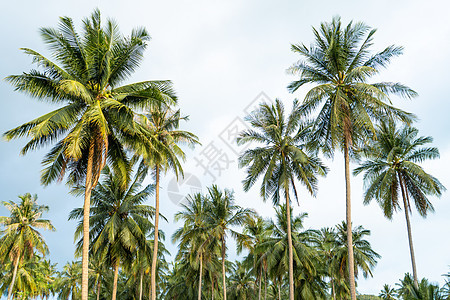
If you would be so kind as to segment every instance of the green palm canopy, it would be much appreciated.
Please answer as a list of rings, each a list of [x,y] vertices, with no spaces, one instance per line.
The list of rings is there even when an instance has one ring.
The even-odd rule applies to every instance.
[[[49,144],[54,146],[42,161],[44,168],[41,175],[42,184],[47,185],[56,180],[61,180],[68,172],[68,184],[84,183],[86,187],[85,200],[85,221],[89,218],[90,194],[98,181],[101,169],[108,163],[116,172],[126,176],[127,169],[125,145],[145,154],[150,150],[142,146],[147,138],[146,131],[134,120],[135,114],[134,110],[141,110],[156,102],[173,103],[177,100],[170,81],[147,81],[122,85],[132,74],[140,64],[150,36],[144,28],[135,28],[127,38],[119,32],[118,24],[108,19],[103,27],[99,10],[94,10],[90,18],[83,19],[81,35],[76,30],[70,17],[62,17],[58,28],[41,28],[40,33],[43,40],[50,50],[52,57],[48,58],[33,49],[22,48],[25,54],[30,55],[37,68],[23,74],[9,76],[5,79],[14,86],[15,90],[59,106],[54,110],[5,133],[4,137],[8,140],[26,136],[29,140],[22,150],[21,155]],[[87,221],[84,228],[83,272],[82,299],[87,300],[88,294],[88,262],[89,226]]]

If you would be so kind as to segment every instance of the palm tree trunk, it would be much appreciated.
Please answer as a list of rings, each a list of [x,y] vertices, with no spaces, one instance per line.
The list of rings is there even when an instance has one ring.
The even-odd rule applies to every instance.
[[[19,252],[14,262],[14,268],[12,280],[8,290],[8,293],[7,300],[10,300],[12,295],[12,293],[14,286],[17,274],[17,272],[20,256],[20,252]]]
[[[198,300],[201,300],[202,282],[202,273],[203,269],[202,260],[202,253],[200,253],[200,270],[199,279],[198,296]]]
[[[227,299],[226,282],[226,278],[225,261],[225,250],[226,252],[225,238],[226,237],[222,236],[222,271],[223,289],[223,300],[225,300]]]
[[[100,276],[98,277],[97,288],[97,300],[101,299],[100,298],[100,293],[101,285]]]
[[[152,288],[151,289],[151,284],[150,282],[149,289],[149,299],[151,299],[151,298],[152,292],[151,294]]]
[[[159,216],[159,165],[156,165],[155,171],[156,181],[156,189],[155,194],[156,198],[155,203],[155,222],[154,226],[155,230],[154,239],[154,245],[152,261],[151,270],[151,298],[152,300],[156,300],[156,272],[157,264],[158,238]]]
[[[264,295],[264,300],[267,300],[267,273],[266,275],[267,271],[265,269],[264,275],[264,279],[265,283],[264,282],[265,286]]]
[[[140,285],[139,296],[139,300],[142,300],[143,288],[143,270],[141,270],[140,275]]]
[[[212,294],[212,300],[214,300],[214,281],[212,278],[211,285],[211,294],[212,292],[211,296]]]
[[[116,300],[117,288],[118,277],[119,269],[119,262],[117,262],[115,266],[114,275],[113,289],[112,294],[112,300]]]
[[[82,291],[81,300],[88,300],[88,289],[89,279],[88,270],[89,266],[88,262],[89,250],[89,231],[90,227],[89,223],[90,211],[90,200],[92,188],[93,165],[94,151],[94,144],[91,140],[89,150],[86,175],[85,184],[85,189],[83,220],[83,236],[82,259]]]
[[[332,299],[335,300],[336,300],[335,287],[334,280],[335,279],[331,278],[332,292]]]
[[[262,280],[262,266],[260,267],[259,278],[259,287],[258,296],[258,300],[261,300],[261,294],[262,286],[261,288]]]
[[[352,232],[351,207],[351,199],[350,178],[349,155],[349,143],[347,138],[344,143],[345,169],[346,193],[346,211],[347,233],[348,262],[349,278],[351,297],[352,300],[356,300],[356,292],[354,272],[354,262]]]
[[[292,244],[291,223],[290,207],[289,194],[289,189],[287,185],[285,187],[286,203],[287,225],[288,242],[289,256],[289,298],[290,300],[294,300],[294,292],[293,261],[293,249]]]
[[[281,281],[278,287],[278,296],[279,300],[281,300]]]
[[[409,213],[410,208],[409,207],[409,203],[407,201],[407,196],[403,180],[400,174],[398,174],[399,178],[402,195],[404,207],[406,222],[408,235],[410,251],[411,260],[413,272],[414,285],[417,289],[419,288],[417,272],[416,267],[415,257],[413,244],[411,227]]]

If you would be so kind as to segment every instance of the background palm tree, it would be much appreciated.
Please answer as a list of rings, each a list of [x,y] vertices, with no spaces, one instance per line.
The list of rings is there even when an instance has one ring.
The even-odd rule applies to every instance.
[[[267,258],[267,253],[263,245],[270,237],[272,233],[269,227],[270,226],[261,216],[256,216],[247,219],[243,226],[243,233],[236,236],[237,244],[237,252],[238,256],[245,248],[248,252],[248,254],[244,259],[243,263],[247,265],[251,266],[252,270],[255,275],[256,284],[258,288],[258,300],[261,300],[262,290],[262,280],[264,276],[264,285],[267,286],[267,273],[268,269]],[[266,288],[265,290],[265,296],[266,294]]]
[[[81,295],[81,284],[82,270],[82,266],[81,262],[77,261],[75,262],[67,263],[64,267],[62,272],[61,272],[56,284],[56,288],[58,292],[58,299],[69,299],[70,296],[72,300],[73,299],[80,299]]]
[[[144,250],[146,246],[146,233],[152,226],[148,218],[154,215],[154,209],[149,206],[141,204],[154,192],[154,186],[150,184],[140,190],[146,173],[141,169],[136,172],[133,182],[127,182],[124,189],[123,177],[114,173],[106,166],[102,172],[104,176],[104,180],[96,186],[92,192],[92,207],[90,215],[90,235],[92,244],[91,252],[109,265],[114,268],[114,279],[112,293],[112,299],[115,300],[117,293],[117,284],[119,277],[119,268],[121,263],[131,265],[133,255],[140,245]],[[83,208],[76,208],[70,214],[68,219],[82,219],[76,229],[75,239],[79,238],[83,231]],[[85,239],[80,239],[77,245],[78,254],[83,244]],[[76,189],[77,192],[82,192],[83,187]]]
[[[394,288],[392,288],[387,284],[386,283],[378,296],[384,300],[395,300],[396,292]]]
[[[82,37],[76,31],[71,18],[61,17],[59,29],[43,28],[39,31],[45,43],[49,46],[55,61],[50,60],[36,51],[26,48],[21,49],[27,54],[32,56],[33,60],[41,70],[32,70],[28,73],[10,76],[6,79],[19,91],[39,99],[44,99],[62,107],[4,133],[7,140],[24,136],[31,138],[20,153],[24,154],[41,146],[51,144],[56,144],[42,161],[44,168],[41,178],[42,184],[47,185],[56,180],[62,180],[66,171],[70,172],[68,179],[69,184],[85,183],[84,208],[84,225],[82,299],[88,300],[89,211],[91,191],[97,184],[102,168],[108,163],[113,167],[116,173],[126,174],[127,169],[124,145],[133,146],[136,150],[147,152],[141,144],[146,138],[142,128],[135,122],[133,109],[141,109],[156,102],[175,102],[176,98],[169,81],[148,81],[122,86],[118,86],[129,77],[139,65],[150,36],[144,28],[133,29],[130,37],[123,37],[118,30],[118,26],[113,20],[108,20],[103,28],[99,10],[94,10],[90,18],[84,20]]]
[[[0,225],[6,227],[0,233],[0,257],[3,262],[9,259],[12,263],[12,276],[8,291],[7,299],[10,300],[13,292],[18,268],[21,260],[32,258],[36,250],[44,255],[48,254],[48,248],[42,236],[37,229],[56,230],[49,220],[41,219],[42,214],[48,211],[48,207],[44,205],[37,205],[37,195],[32,196],[31,194],[27,193],[18,197],[22,200],[18,204],[12,201],[6,202],[4,200],[3,204],[10,212],[10,217],[0,216]]]
[[[319,230],[312,230],[311,240],[313,245],[317,249],[320,259],[321,263],[324,267],[324,271],[326,272],[327,276],[330,280],[329,284],[330,286],[331,292],[330,294],[333,300],[336,300],[336,279],[338,276],[335,271],[336,271],[333,267],[333,262],[336,256],[336,253],[338,249],[338,245],[336,237],[336,232],[334,228],[322,228]]]
[[[418,289],[418,283],[414,251],[409,213],[411,209],[410,196],[414,201],[415,207],[421,216],[425,218],[429,211],[434,211],[433,207],[426,195],[440,196],[445,189],[438,179],[427,173],[418,164],[427,159],[435,159],[439,157],[439,150],[434,147],[421,147],[432,142],[432,137],[418,137],[418,130],[408,125],[397,129],[393,120],[381,122],[376,133],[376,140],[362,149],[362,153],[368,159],[353,171],[355,175],[364,172],[364,179],[366,190],[363,203],[368,204],[372,199],[376,199],[387,218],[391,220],[395,210],[400,209],[399,192],[401,192],[407,227],[414,283]]]
[[[242,132],[237,140],[240,145],[252,142],[256,142],[264,146],[246,150],[239,159],[239,167],[247,167],[247,177],[243,182],[244,190],[247,191],[252,187],[259,177],[263,177],[261,188],[261,195],[264,201],[271,196],[274,204],[279,206],[280,193],[284,193],[286,202],[288,247],[289,251],[289,272],[290,300],[294,299],[293,257],[290,208],[290,190],[292,189],[298,201],[295,180],[300,181],[311,194],[315,194],[317,187],[317,175],[325,175],[327,170],[316,157],[304,152],[304,144],[309,128],[303,124],[298,110],[299,106],[298,102],[294,101],[291,113],[286,117],[283,105],[280,100],[276,99],[275,104],[271,105],[264,103],[260,104],[259,108],[251,114],[247,118],[253,129]]]
[[[179,144],[185,144],[189,146],[193,146],[199,143],[198,138],[192,133],[178,129],[180,121],[189,119],[186,117],[181,117],[180,110],[174,111],[165,103],[159,102],[152,106],[149,113],[140,117],[139,122],[148,130],[150,139],[150,148],[155,148],[153,151],[144,156],[144,163],[148,166],[154,169],[156,191],[155,198],[155,207],[156,211],[155,218],[155,234],[153,256],[151,267],[152,295],[152,300],[156,300],[156,275],[158,247],[159,209],[159,194],[160,172],[166,172],[170,170],[174,172],[177,178],[179,174],[183,175],[183,170],[179,159],[185,160],[185,155]]]
[[[365,238],[370,235],[370,230],[364,229],[362,225],[353,228],[352,237],[355,270],[354,268],[355,279],[359,274],[359,270],[361,270],[364,278],[369,276],[373,276],[372,270],[376,265],[377,261],[381,256],[373,250],[369,242]],[[349,251],[347,247],[348,244],[347,239],[348,236],[346,231],[348,227],[344,221],[336,226],[336,243],[337,249],[332,264],[335,269],[343,279],[344,277],[348,283],[348,271],[346,268],[349,258]]]
[[[213,185],[208,188],[207,203],[207,211],[206,221],[209,233],[220,242],[221,246],[222,277],[223,299],[227,300],[226,275],[226,240],[227,234],[231,234],[234,238],[237,234],[232,228],[234,226],[241,226],[250,217],[255,213],[252,210],[241,207],[235,204],[234,195],[232,191],[226,189],[222,192],[217,185]]]
[[[183,210],[175,214],[175,221],[184,220],[184,225],[174,232],[172,239],[174,241],[180,241],[177,257],[179,259],[188,255],[191,266],[199,270],[198,278],[198,290],[197,294],[198,300],[202,299],[202,290],[203,272],[206,264],[207,269],[212,268],[212,260],[217,258],[219,247],[219,240],[215,238],[210,234],[206,218],[208,213],[207,211],[209,207],[207,200],[203,195],[198,193],[190,195],[186,198],[186,203],[182,204]]]
[[[252,272],[247,268],[240,262],[238,261],[232,264],[231,275],[229,279],[229,288],[228,288],[231,300],[250,300],[255,299],[256,288],[255,279],[252,275]]]
[[[385,115],[389,115],[410,123],[414,116],[393,107],[390,102],[387,94],[394,94],[409,98],[416,96],[416,92],[399,83],[384,82],[371,84],[366,82],[372,77],[378,73],[380,68],[385,67],[390,61],[392,57],[400,55],[402,51],[402,47],[390,46],[378,53],[372,55],[369,50],[376,30],[360,22],[355,23],[351,22],[346,26],[342,25],[339,17],[334,17],[330,23],[323,22],[318,30],[314,28],[315,42],[309,48],[303,44],[292,45],[292,51],[301,55],[302,59],[288,70],[301,78],[289,84],[288,88],[292,93],[305,84],[311,84],[315,85],[306,95],[303,103],[299,110],[299,115],[308,116],[318,109],[318,113],[313,123],[312,138],[312,147],[319,148],[328,156],[333,156],[334,150],[338,148],[344,153],[346,186],[346,208],[349,256],[349,278],[352,300],[356,299],[351,233],[351,218],[350,173],[349,163],[352,152],[360,142],[373,135],[375,129],[373,124]]]

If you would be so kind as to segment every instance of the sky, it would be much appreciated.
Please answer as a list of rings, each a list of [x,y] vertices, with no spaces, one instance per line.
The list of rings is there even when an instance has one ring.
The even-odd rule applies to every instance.
[[[178,94],[180,110],[191,119],[181,126],[198,136],[202,144],[193,150],[186,149],[185,171],[189,180],[177,183],[172,173],[165,174],[161,186],[161,211],[170,221],[160,225],[167,235],[166,245],[174,256],[177,246],[170,243],[170,236],[180,225],[173,221],[173,214],[180,209],[179,200],[188,192],[203,191],[213,183],[234,190],[237,204],[252,208],[265,217],[274,217],[274,209],[271,202],[262,203],[257,185],[245,194],[241,182],[246,173],[236,167],[239,150],[232,141],[237,131],[245,128],[244,117],[260,100],[271,101],[279,97],[288,109],[295,98],[302,99],[307,88],[290,95],[285,87],[296,78],[285,71],[300,58],[290,50],[291,44],[303,43],[307,45],[313,42],[313,28],[339,14],[346,25],[350,20],[361,21],[378,30],[374,37],[373,51],[379,51],[391,44],[404,46],[404,54],[396,59],[375,80],[401,82],[417,91],[419,96],[411,101],[392,97],[394,105],[417,115],[420,119],[415,125],[423,136],[432,136],[441,154],[441,159],[423,163],[425,170],[438,178],[446,187],[450,188],[450,177],[447,173],[450,163],[450,126],[448,92],[450,58],[450,4],[446,1],[217,1],[44,1],[4,2],[0,13],[1,40],[0,55],[0,78],[29,71],[32,67],[31,60],[18,49],[25,46],[49,56],[49,52],[40,38],[38,30],[42,27],[57,27],[59,16],[70,16],[79,29],[82,19],[90,15],[94,8],[100,8],[103,17],[115,18],[125,36],[134,28],[144,26],[152,37],[141,66],[128,82],[165,79],[171,79]],[[0,188],[2,201],[17,200],[17,196],[28,192],[38,194],[39,202],[51,207],[47,216],[56,228],[56,232],[45,232],[44,236],[50,248],[50,258],[61,268],[68,261],[73,261],[73,235],[76,222],[67,220],[70,210],[82,206],[82,199],[68,195],[69,188],[63,183],[42,187],[39,180],[41,167],[40,161],[50,148],[46,147],[21,157],[18,153],[27,140],[22,139],[9,142],[0,141]],[[363,183],[360,176],[352,178],[353,223],[371,230],[370,242],[374,250],[382,256],[374,270],[374,278],[358,279],[358,292],[377,294],[385,283],[393,285],[411,268],[404,215],[401,210],[391,221],[384,218],[375,202],[367,206],[362,205]],[[450,219],[450,199],[447,191],[441,198],[431,198],[436,212],[423,219],[414,211],[411,217],[418,273],[420,277],[427,277],[430,281],[443,283],[442,274],[450,272]],[[327,177],[320,180],[318,193],[315,198],[308,196],[306,190],[300,188],[300,207],[294,202],[294,214],[308,212],[305,229],[335,226],[345,218],[345,193],[343,155],[337,153],[333,160],[324,160],[330,170]],[[1,111],[0,132],[4,132],[58,107],[16,92],[4,79],[0,84]],[[230,240],[229,257],[236,257],[234,246]],[[0,215],[7,215],[7,210],[0,206]],[[150,198],[147,203],[154,206],[154,199]]]

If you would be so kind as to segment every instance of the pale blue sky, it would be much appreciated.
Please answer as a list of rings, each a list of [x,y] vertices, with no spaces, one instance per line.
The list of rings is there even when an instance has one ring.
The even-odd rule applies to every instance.
[[[446,171],[450,166],[450,122],[448,116],[450,109],[447,88],[449,81],[448,68],[450,64],[450,8],[447,1],[286,1],[56,1],[3,2],[0,14],[0,24],[3,43],[0,49],[0,78],[31,70],[30,58],[19,51],[19,47],[28,47],[43,53],[48,53],[37,32],[40,27],[56,27],[60,16],[71,16],[77,25],[98,6],[104,16],[116,19],[123,33],[128,35],[133,27],[145,26],[152,37],[141,68],[133,76],[132,81],[155,79],[172,79],[178,94],[182,111],[191,117],[185,128],[199,135],[204,146],[189,152],[185,170],[197,176],[204,187],[212,183],[211,177],[203,174],[195,159],[202,157],[202,151],[211,141],[234,162],[217,178],[216,184],[235,190],[239,205],[252,207],[265,216],[273,216],[272,203],[261,203],[257,188],[245,194],[240,186],[244,173],[236,167],[236,157],[219,137],[232,121],[245,115],[244,110],[263,90],[270,98],[280,98],[287,103],[304,95],[304,89],[291,96],[285,88],[294,78],[284,71],[299,58],[290,51],[290,44],[302,42],[308,44],[313,41],[311,26],[318,26],[323,21],[330,21],[333,15],[340,15],[345,23],[351,20],[362,21],[378,30],[375,37],[373,50],[380,50],[387,45],[394,44],[405,46],[404,55],[396,59],[378,78],[385,81],[399,81],[415,89],[420,94],[417,99],[410,101],[393,98],[394,104],[419,115],[420,121],[416,126],[421,130],[421,135],[432,135],[441,152],[441,160],[426,163],[426,169],[450,188],[450,179]],[[82,205],[82,200],[68,195],[68,188],[63,184],[42,188],[39,183],[40,161],[48,148],[20,157],[18,153],[26,140],[1,142],[0,175],[1,200],[17,200],[17,195],[28,192],[37,193],[41,202],[50,206],[49,217],[57,229],[56,233],[44,233],[51,251],[51,259],[61,266],[73,258],[73,235],[75,223],[67,221],[69,210]],[[362,206],[362,179],[358,177],[352,179],[353,215],[354,225],[362,225],[373,232],[369,239],[374,249],[382,255],[371,279],[358,281],[359,291],[363,293],[378,293],[384,283],[393,284],[411,269],[403,212],[399,214],[391,222],[383,218],[381,211],[376,205]],[[448,272],[450,263],[450,223],[448,216],[450,209],[449,196],[447,192],[441,199],[432,199],[437,212],[424,220],[413,212],[412,221],[419,276],[442,282],[441,274]],[[329,176],[321,181],[317,198],[313,199],[301,190],[300,208],[296,206],[294,213],[309,212],[306,228],[316,228],[335,225],[345,218],[345,198],[342,155],[336,155],[334,161],[325,161],[331,169]],[[3,132],[55,108],[16,92],[3,80],[0,84],[1,108],[0,131]],[[169,173],[162,185],[162,212],[171,222],[160,225],[169,237],[178,225],[173,223],[173,213],[180,208],[171,202],[166,193],[168,180],[174,177]],[[173,253],[176,247],[167,240],[168,247]],[[0,208],[0,215],[6,214],[5,208]],[[231,258],[236,254],[230,245]]]

